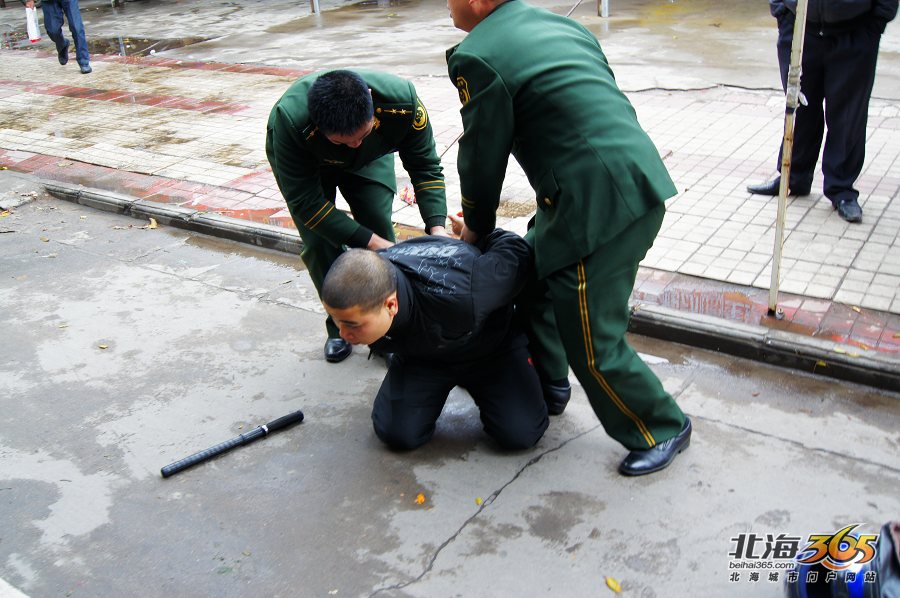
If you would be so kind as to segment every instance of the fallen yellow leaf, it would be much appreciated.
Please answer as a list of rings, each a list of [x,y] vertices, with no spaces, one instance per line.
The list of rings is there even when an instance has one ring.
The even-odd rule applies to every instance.
[[[836,353],[843,354],[847,352],[843,349],[839,347],[836,347],[832,350]]]
[[[617,593],[621,592],[621,586],[618,581],[611,577],[607,576],[605,578],[606,584],[613,592]]]
[[[154,229],[158,228],[158,224],[156,220],[152,217],[148,219],[150,222],[148,226],[149,229]]]
[[[99,348],[104,350],[108,348],[108,345],[104,344],[101,344],[97,346],[99,347]]]
[[[423,493],[419,493],[416,497],[415,499],[415,503],[420,505],[424,503],[426,499],[425,495]]]
[[[49,242],[49,238],[42,236],[41,235],[40,240],[43,242]]]
[[[481,497],[476,497],[475,500],[475,504],[480,506],[481,505],[483,504],[483,501]]]
[[[11,213],[7,210],[3,210],[5,211],[0,212],[0,217],[2,217],[4,218],[9,216],[10,214]]]
[[[69,325],[64,323],[62,324],[61,324],[57,327],[61,329],[69,327],[67,326]]]
[[[825,361],[821,360],[820,360],[816,362],[816,365],[820,367],[827,367],[827,363]]]
[[[861,313],[861,309],[857,306],[851,306],[852,310],[858,313]]]

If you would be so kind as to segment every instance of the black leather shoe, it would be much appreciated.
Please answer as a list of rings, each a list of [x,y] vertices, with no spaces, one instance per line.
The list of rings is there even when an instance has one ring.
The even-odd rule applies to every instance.
[[[689,447],[692,430],[691,420],[686,416],[682,430],[676,436],[649,449],[631,451],[621,463],[618,470],[622,475],[631,476],[643,475],[659,471],[667,467],[679,453]]]
[[[780,189],[780,176],[777,176],[769,181],[760,184],[747,186],[747,191],[752,194],[771,196],[778,196]],[[790,195],[801,196],[809,195],[810,191],[810,188],[798,189],[789,188],[788,193]]]
[[[352,350],[352,345],[348,342],[341,338],[328,338],[325,344],[324,351],[326,361],[333,363],[341,362],[351,354]]]
[[[69,59],[68,50],[70,44],[67,40],[63,49],[58,51],[58,60],[60,65],[66,65]]]
[[[837,201],[834,205],[838,212],[841,218],[848,222],[854,223],[862,221],[862,210],[856,199],[842,199]]]
[[[556,383],[542,382],[542,387],[543,397],[546,404],[549,415],[559,415],[563,413],[571,396],[571,386],[566,379],[565,385]]]

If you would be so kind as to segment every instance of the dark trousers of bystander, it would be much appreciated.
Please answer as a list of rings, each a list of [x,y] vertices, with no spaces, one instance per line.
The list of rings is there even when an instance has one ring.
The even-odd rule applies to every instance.
[[[66,51],[67,42],[62,31],[63,17],[68,22],[69,28],[75,44],[77,62],[81,67],[89,66],[90,58],[78,0],[43,0],[42,7],[45,28],[49,37],[56,43],[57,51],[61,53]]]
[[[796,114],[790,181],[790,188],[801,194],[810,190],[823,138],[822,170],[824,175],[824,194],[834,203],[847,199],[857,200],[860,193],[853,187],[863,168],[869,102],[874,82],[881,34],[864,26],[842,31],[819,31],[812,23],[808,23],[804,43],[801,77],[801,90],[809,105],[799,107]],[[779,22],[778,55],[783,87],[786,87],[793,34],[794,18],[781,18]],[[781,151],[775,169],[781,171]]]

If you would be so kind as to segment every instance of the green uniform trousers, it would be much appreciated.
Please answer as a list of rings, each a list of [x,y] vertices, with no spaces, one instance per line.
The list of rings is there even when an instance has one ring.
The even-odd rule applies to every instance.
[[[607,433],[631,451],[646,449],[677,435],[684,424],[684,414],[653,373],[624,339],[630,315],[629,303],[639,264],[651,246],[660,228],[665,212],[665,206],[661,205],[632,224],[616,237],[576,263],[554,272],[544,279],[532,282],[519,304],[526,308],[525,321],[536,366],[544,379],[564,378],[568,371],[563,369],[563,355],[584,389],[593,409]]]
[[[323,168],[321,176],[322,191],[326,199],[334,202],[338,188],[349,205],[353,218],[361,225],[371,230],[376,234],[393,242],[395,237],[392,221],[392,205],[395,192],[385,184],[353,174],[352,172]],[[320,296],[323,281],[332,264],[345,249],[341,246],[336,246],[306,227],[298,226],[303,245],[301,257]],[[339,338],[339,330],[329,316],[326,321],[326,327],[329,338]],[[393,161],[393,154],[380,158]]]

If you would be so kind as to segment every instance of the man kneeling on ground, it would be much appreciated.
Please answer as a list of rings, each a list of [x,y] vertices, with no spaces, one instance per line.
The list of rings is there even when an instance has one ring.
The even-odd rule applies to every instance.
[[[483,250],[459,240],[432,236],[415,238],[378,252],[354,248],[342,254],[331,267],[323,283],[322,298],[325,309],[339,327],[341,337],[353,344],[368,344],[373,351],[394,354],[374,403],[372,417],[376,435],[393,449],[406,450],[420,447],[432,437],[437,420],[453,386],[465,388],[476,402],[485,432],[508,451],[533,447],[548,427],[548,416],[539,379],[532,364],[524,333],[514,324],[512,300],[524,284],[532,263],[531,248],[519,235],[496,229],[485,239]]]

